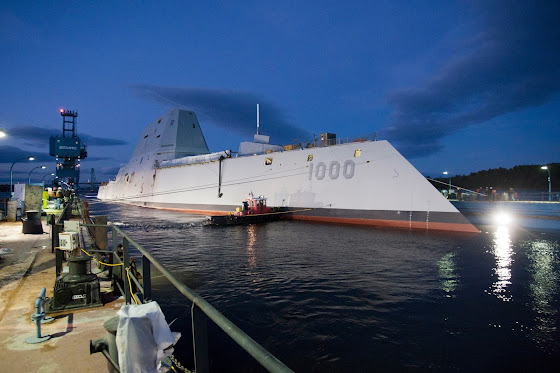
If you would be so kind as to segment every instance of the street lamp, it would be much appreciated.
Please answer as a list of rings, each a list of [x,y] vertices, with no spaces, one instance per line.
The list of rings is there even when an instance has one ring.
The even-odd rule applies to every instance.
[[[451,190],[451,179],[449,176],[449,185],[448,194],[448,198],[450,198]],[[448,175],[448,171],[443,171],[443,175]]]
[[[549,166],[542,166],[541,169],[549,171],[548,172],[548,201],[551,201],[551,176],[550,171],[548,167]]]
[[[44,185],[49,185],[47,184],[53,183],[56,178],[56,176],[52,176],[52,173],[51,175],[47,175],[47,176],[51,176],[45,181],[47,182],[44,182]]]
[[[46,166],[42,165],[44,166],[38,166],[30,170],[29,174],[28,175],[28,185],[30,185],[31,184],[30,179],[31,174],[33,170],[41,168],[39,169],[46,169]]]
[[[13,196],[13,190],[12,192],[13,184],[13,175],[12,171],[13,167],[18,161],[25,160],[33,161],[35,158],[31,156],[27,156],[27,157],[22,158],[15,161],[11,164],[10,171],[10,200]]]
[[[44,175],[42,179],[42,182],[44,182],[45,178],[50,175],[50,176],[54,176],[56,174],[52,173],[48,173]]]

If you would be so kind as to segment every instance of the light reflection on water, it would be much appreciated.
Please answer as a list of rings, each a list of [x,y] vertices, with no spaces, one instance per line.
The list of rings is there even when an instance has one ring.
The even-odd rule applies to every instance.
[[[443,256],[438,262],[438,275],[440,279],[441,283],[441,288],[445,293],[445,297],[455,297],[455,293],[460,283],[455,261],[456,254],[454,252],[450,252]]]
[[[391,371],[414,370],[444,371],[527,370],[552,371],[560,362],[559,325],[560,233],[537,234],[512,228],[488,227],[488,233],[466,237],[330,225],[289,222],[221,228],[202,227],[202,217],[126,206],[113,205],[97,210],[123,224],[121,228],[148,249],[185,283],[200,294],[252,337],[295,371]],[[154,282],[154,291],[168,320],[179,318],[175,325],[184,336],[176,351],[186,350],[180,358],[188,366],[193,363],[189,348],[190,322],[186,303],[159,276]],[[254,362],[219,333],[210,336],[213,371],[259,371]]]
[[[558,325],[559,266],[559,246],[557,242],[553,242],[542,240],[529,242],[527,255],[530,261],[530,266],[529,270],[531,274],[530,285],[530,290],[532,298],[532,307],[536,314],[535,341],[544,348],[550,350],[550,343],[556,343],[556,349],[559,341],[555,339]]]
[[[512,301],[512,294],[506,289],[511,283],[511,268],[513,261],[512,257],[514,253],[512,247],[512,242],[510,238],[509,227],[501,225],[496,228],[493,240],[492,253],[495,257],[496,262],[496,266],[494,269],[494,274],[497,278],[496,280],[492,285],[492,292],[495,296],[504,301]]]

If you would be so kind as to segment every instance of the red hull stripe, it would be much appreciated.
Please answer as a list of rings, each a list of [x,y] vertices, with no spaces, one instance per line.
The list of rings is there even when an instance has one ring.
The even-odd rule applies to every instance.
[[[351,218],[345,217],[312,216],[304,215],[295,215],[286,214],[284,218],[288,219],[343,224],[367,226],[373,226],[399,228],[405,229],[439,231],[470,233],[481,233],[478,229],[468,222],[462,223],[452,223],[432,221],[433,222],[400,220],[380,219]],[[196,209],[148,206],[159,209],[208,215],[228,215],[231,211],[223,211]]]

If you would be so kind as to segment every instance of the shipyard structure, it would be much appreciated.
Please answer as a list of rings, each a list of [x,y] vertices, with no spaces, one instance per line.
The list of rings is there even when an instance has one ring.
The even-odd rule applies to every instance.
[[[360,139],[345,143],[337,143],[335,134],[322,134],[320,142],[295,146],[270,145],[268,136],[257,133],[252,141],[242,142],[237,152],[227,151],[210,153],[195,113],[191,111],[175,108],[145,127],[129,162],[121,168],[115,179],[100,186],[98,199],[147,207],[178,210],[197,213],[226,214],[233,210],[251,193],[266,196],[269,206],[277,206],[296,211],[289,216],[293,219],[363,225],[396,227],[409,229],[478,232],[476,228],[387,141],[372,141]]]
[[[87,151],[85,146],[77,135],[77,120],[78,112],[61,109],[60,112],[63,120],[62,131],[62,136],[51,136],[49,145],[50,155],[56,157],[56,180],[63,183],[67,184],[66,186],[74,189],[78,189],[80,173],[80,160],[87,157]]]

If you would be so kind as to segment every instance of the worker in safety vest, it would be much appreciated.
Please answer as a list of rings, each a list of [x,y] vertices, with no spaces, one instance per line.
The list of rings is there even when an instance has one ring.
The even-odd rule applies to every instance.
[[[47,188],[45,188],[42,194],[43,210],[47,208],[47,204],[48,200],[49,197]]]

